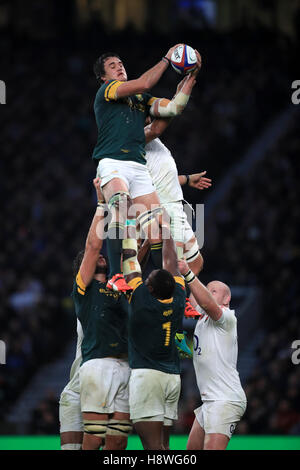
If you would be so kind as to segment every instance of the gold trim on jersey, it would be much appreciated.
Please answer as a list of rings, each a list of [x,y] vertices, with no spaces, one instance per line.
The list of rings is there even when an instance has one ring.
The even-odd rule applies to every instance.
[[[173,301],[173,297],[172,297],[168,299],[157,299],[158,301],[162,303],[167,303],[165,304],[169,303],[172,303]]]
[[[79,269],[77,276],[76,277],[77,290],[79,294],[84,295],[85,295],[86,286],[85,285],[82,279],[81,274]]]
[[[108,101],[112,100],[116,100],[117,98],[116,92],[118,88],[123,82],[116,80],[115,80],[109,84],[105,90],[104,95],[105,100]]]
[[[135,291],[137,287],[138,287],[143,283],[142,280],[141,276],[138,276],[132,279],[128,282],[128,285],[133,288],[133,292]]]
[[[147,105],[150,106],[151,106],[155,100],[159,99],[155,97],[152,97],[148,100]]]
[[[179,284],[183,287],[185,288],[185,282],[183,278],[179,276],[174,276],[175,282]]]

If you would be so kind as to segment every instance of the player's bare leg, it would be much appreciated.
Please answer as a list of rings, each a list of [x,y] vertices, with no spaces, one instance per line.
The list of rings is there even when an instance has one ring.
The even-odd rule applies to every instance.
[[[172,426],[165,426],[164,424],[162,432],[162,441],[164,450],[169,450],[170,448],[169,449],[170,434]]]
[[[134,426],[141,440],[144,450],[164,450],[162,440],[163,426],[163,422],[159,421],[141,421],[134,424]]]
[[[131,431],[130,417],[130,413],[115,412],[112,416],[108,423],[108,430],[106,434],[105,441],[105,446],[103,450],[125,450],[127,446],[128,440],[128,436]],[[111,420],[115,423],[115,426],[110,426]],[[114,432],[113,428],[117,429]]]
[[[213,433],[209,434],[205,434],[204,442],[204,446],[203,449],[206,450],[224,450],[226,449],[229,442],[229,438],[226,435],[218,433]]]
[[[82,446],[83,434],[82,432],[72,431],[67,431],[69,432],[64,432],[60,433],[60,437],[61,449],[64,450],[81,450]]]
[[[195,417],[192,428],[189,435],[187,445],[187,450],[203,450],[204,445],[205,433],[203,429],[198,422],[196,418]]]
[[[82,450],[97,450],[104,445],[105,437],[109,415],[108,414],[104,414],[88,412],[82,412],[85,430],[83,437]]]

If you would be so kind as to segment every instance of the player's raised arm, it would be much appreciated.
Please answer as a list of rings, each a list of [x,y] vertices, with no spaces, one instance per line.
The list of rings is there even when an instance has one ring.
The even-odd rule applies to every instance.
[[[127,74],[122,61],[118,56],[112,56],[107,58],[104,64],[104,70],[101,76],[101,80],[117,80],[122,82],[118,87],[116,94],[117,99],[148,91],[157,83],[168,67],[173,50],[179,45],[176,45],[171,47],[165,56],[154,66],[144,73],[137,79],[127,81]]]
[[[105,207],[105,203],[100,187],[100,179],[96,177],[93,181],[94,186],[96,190],[98,202],[96,211],[93,218],[86,240],[84,256],[79,270],[82,282],[84,286],[89,285],[92,280],[94,276],[96,267],[100,252],[103,243],[104,221]]]
[[[179,272],[177,253],[175,244],[171,234],[169,222],[169,217],[164,208],[160,224],[162,230],[163,246],[162,252],[163,262],[163,267],[168,271],[174,276],[180,276],[180,270]]]
[[[156,98],[151,105],[150,113],[153,117],[168,118],[177,116],[181,114],[183,110],[186,106],[188,102],[193,88],[196,82],[196,75],[197,75],[196,71],[188,74],[186,78],[183,82],[181,87],[172,100],[169,100],[165,98]]]
[[[199,306],[203,308],[208,315],[215,321],[219,319],[222,314],[222,310],[215,300],[212,295],[209,291],[199,280],[189,268],[187,264],[184,260],[179,260],[178,264],[180,272],[184,277],[189,286],[192,293]]]
[[[173,117],[161,118],[157,117],[149,124],[144,128],[145,134],[145,138],[146,144],[158,137],[164,132],[171,122],[174,116]],[[181,92],[181,91],[184,86],[184,91],[190,94],[192,88],[196,82],[194,78],[189,73],[181,80],[177,87],[176,93],[173,98],[173,101],[177,94]],[[157,103],[161,99],[156,99]],[[181,109],[181,113],[182,111],[186,105]],[[189,83],[185,85],[188,81]],[[154,100],[153,104],[156,102]],[[168,102],[172,101],[167,100]],[[188,103],[187,99],[186,104]]]

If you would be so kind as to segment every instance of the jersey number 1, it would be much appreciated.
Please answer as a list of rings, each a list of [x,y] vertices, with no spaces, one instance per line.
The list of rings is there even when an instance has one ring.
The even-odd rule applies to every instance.
[[[166,329],[166,334],[164,346],[169,346],[170,342],[171,330],[171,322],[167,322],[162,325],[162,327],[165,331]]]

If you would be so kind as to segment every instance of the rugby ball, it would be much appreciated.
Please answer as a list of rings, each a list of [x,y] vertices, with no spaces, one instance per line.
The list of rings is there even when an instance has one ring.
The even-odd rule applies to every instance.
[[[197,57],[194,49],[187,45],[181,43],[173,52],[171,58],[171,64],[174,70],[179,74],[184,75],[192,71],[196,67],[197,63]]]

